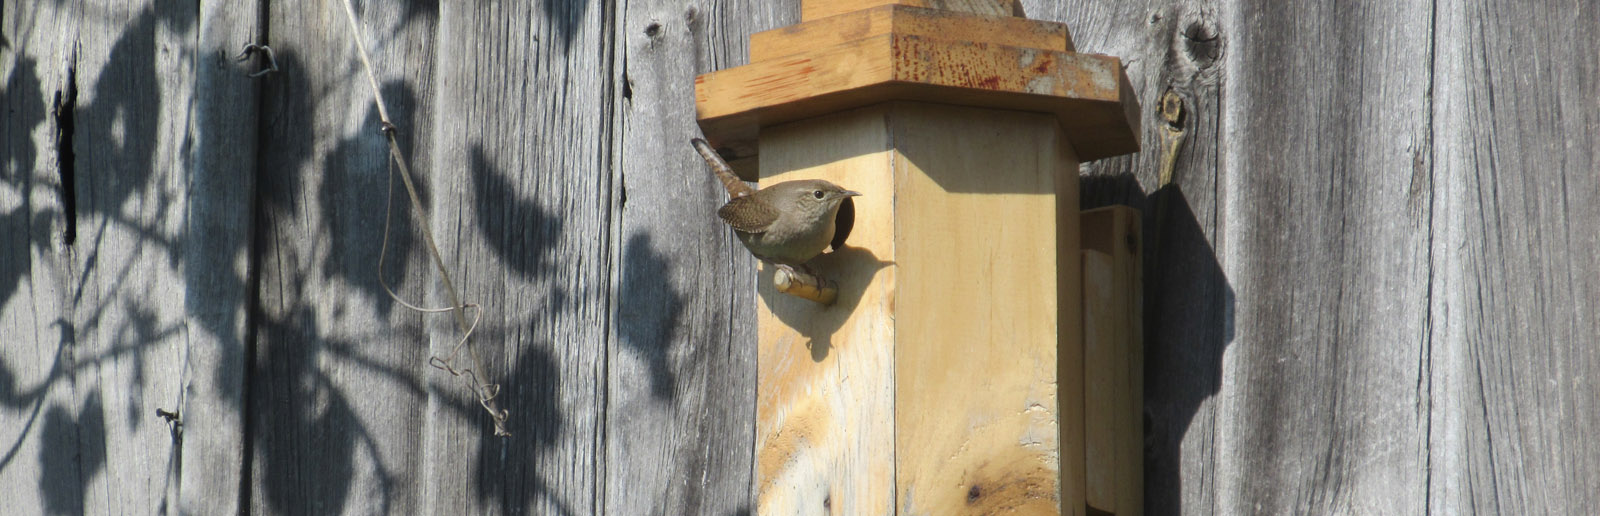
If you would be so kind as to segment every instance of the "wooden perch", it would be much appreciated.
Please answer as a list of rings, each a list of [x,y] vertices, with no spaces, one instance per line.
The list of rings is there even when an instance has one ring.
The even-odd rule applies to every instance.
[[[838,289],[836,282],[784,266],[779,266],[775,272],[773,282],[778,292],[809,300],[830,307],[837,299]]]

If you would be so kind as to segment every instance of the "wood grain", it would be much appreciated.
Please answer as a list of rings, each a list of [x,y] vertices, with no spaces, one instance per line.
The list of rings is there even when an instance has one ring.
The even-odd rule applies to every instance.
[[[1238,298],[1249,304],[1237,310],[1233,323],[1235,343],[1224,358],[1216,438],[1217,508],[1221,513],[1268,512],[1424,513],[1427,490],[1430,397],[1426,387],[1429,288],[1427,200],[1433,187],[1425,180],[1430,126],[1427,121],[1430,78],[1429,39],[1429,2],[1402,2],[1356,12],[1275,5],[1254,9],[1232,6],[1220,25],[1227,38],[1223,115],[1223,207],[1219,260]],[[1299,34],[1330,34],[1318,44],[1303,42]]]
[[[747,34],[794,21],[793,4],[758,1],[738,2],[627,2],[617,23],[618,55],[614,79],[624,89],[616,95],[619,125],[614,134],[614,188],[619,201],[613,213],[616,226],[612,328],[607,353],[603,511],[607,514],[732,516],[753,514],[752,488],[756,358],[755,291],[756,262],[714,214],[728,196],[687,142],[699,132],[694,123],[693,82],[695,75],[741,62]]]
[[[888,34],[703,75],[696,82],[697,115],[712,144],[723,146],[754,138],[758,128],[891,100],[910,100],[1057,114],[1078,155],[1085,161],[1137,151],[1137,105],[1116,57],[1011,47],[979,42],[953,42],[899,34]]]
[[[896,515],[895,426],[895,340],[896,268],[893,264],[895,219],[891,201],[896,195],[885,106],[877,106],[765,129],[761,143],[763,181],[778,182],[796,179],[825,179],[864,194],[855,200],[856,220],[845,249],[811,261],[820,274],[840,284],[840,299],[829,307],[775,292],[770,268],[764,268],[757,282],[759,343],[755,440],[757,514],[835,514]]]
[[[291,9],[268,9],[268,35],[281,71],[261,79],[257,215],[254,333],[246,408],[249,491],[240,493],[252,514],[421,511],[423,487],[434,483],[423,470],[424,435],[419,427],[430,417],[426,381],[435,371],[428,367],[424,317],[393,302],[380,284],[378,262],[383,246],[390,168],[371,89],[356,51],[355,38],[363,38],[402,146],[420,177],[430,175],[432,45],[424,44],[435,30],[435,13],[415,12],[395,4],[368,3],[354,11],[362,31],[352,34],[341,0]],[[440,306],[423,294],[432,283],[401,188],[396,184],[383,275],[405,301]]]
[[[256,299],[248,281],[255,276],[254,237],[257,164],[259,80],[250,76],[263,61],[229,62],[234,51],[260,39],[264,22],[254,1],[206,2],[199,12],[191,136],[188,209],[184,260],[186,325],[189,330],[183,375],[184,399],[179,409],[183,433],[180,472],[178,512],[198,514],[229,514],[244,510],[238,491],[245,471],[246,430],[245,390],[251,341],[250,308]]]
[[[957,42],[981,42],[1016,47],[1067,52],[1074,50],[1070,34],[1065,25],[1011,17],[980,16],[954,12],[892,4],[750,34],[750,62],[757,62],[805,52],[891,33],[909,35],[930,39]]]
[[[799,2],[802,21],[810,21],[884,5],[904,5],[994,16],[1009,16],[1015,13],[1017,0],[804,0]]]
[[[1076,158],[1054,116],[918,103],[897,103],[888,120],[894,149],[895,372],[896,494],[900,513],[961,513],[1082,514],[1084,509],[1083,370]]]
[[[434,227],[465,300],[487,306],[476,344],[492,381],[503,385],[502,404],[510,413],[511,438],[489,439],[486,415],[479,409],[459,412],[450,408],[467,402],[454,378],[430,372],[428,416],[421,426],[424,439],[422,477],[430,482],[418,490],[424,513],[478,512],[583,515],[600,512],[607,352],[617,242],[615,210],[619,208],[612,167],[617,85],[614,81],[615,14],[599,1],[554,3],[441,4],[436,46],[441,56],[436,73],[432,168],[427,180],[435,195]],[[448,354],[458,334],[445,320],[430,319],[430,354]],[[441,299],[436,287],[429,297]]]
[[[1426,192],[1428,184],[1412,181],[1416,163],[1426,163],[1426,135],[1407,114],[1426,112],[1426,53],[1392,50],[1426,48],[1426,28],[1394,32],[1375,20],[1428,20],[1414,5],[1399,6],[1404,11],[1343,17],[1293,8],[1294,20],[1329,19],[1325,25],[1295,25],[1286,14],[1224,5],[1221,26],[1181,5],[1168,44],[1157,39],[1156,56],[1175,52],[1182,67],[1159,74],[1190,74],[1203,87],[1217,70],[1207,64],[1221,58],[1231,85],[1221,116],[1209,119],[1204,95],[1183,126],[1191,129],[1189,152],[1200,151],[1200,169],[1222,177],[1217,187],[1157,192],[1158,225],[1182,223],[1159,231],[1158,272],[1188,249],[1204,250],[1179,273],[1156,278],[1158,321],[1187,312],[1198,317],[1177,325],[1193,337],[1187,349],[1168,347],[1172,328],[1154,324],[1151,371],[1182,363],[1177,382],[1154,380],[1155,427],[1181,448],[1181,463],[1169,462],[1171,449],[1154,449],[1150,503],[1160,507],[1207,507],[1212,512],[1377,511],[1417,512],[1428,428],[1418,425],[1417,413],[1427,411],[1426,393],[1418,394],[1423,322],[1413,307],[1426,304],[1424,268],[1417,265],[1426,231],[1416,231],[1415,186]],[[1124,29],[1076,34],[1081,45],[1137,46]],[[1184,380],[1203,388],[1214,377],[1225,395],[1214,399],[1165,389]],[[1227,465],[1265,447],[1272,459]],[[1201,412],[1178,411],[1176,421],[1161,421],[1162,405]],[[1153,9],[1140,17],[1153,25],[1173,11]],[[1204,163],[1208,148],[1222,148],[1227,160]],[[1363,34],[1363,36],[1304,39],[1289,34]],[[1222,139],[1194,137],[1205,132],[1241,135]],[[1206,426],[1208,407],[1225,425]],[[1206,177],[1185,174],[1182,159],[1177,182]],[[1207,217],[1208,206],[1237,206]],[[1195,304],[1174,306],[1166,301],[1185,297]],[[1221,361],[1223,346],[1235,346],[1228,361]],[[1361,99],[1358,108],[1332,99]],[[1369,504],[1378,499],[1392,500],[1384,509]],[[1195,360],[1167,362],[1200,351]],[[1194,232],[1169,233],[1193,223]],[[1229,272],[1214,275],[1211,263]],[[1225,197],[1207,202],[1210,191]],[[1204,235],[1198,243],[1184,233]]]
[[[189,208],[187,164],[197,57],[191,51],[195,35],[195,12],[168,10],[149,2],[7,3],[3,8],[3,65],[6,110],[0,211],[5,221],[5,258],[0,260],[0,375],[6,388],[0,398],[0,495],[13,510],[59,513],[108,513],[126,507],[152,508],[177,504],[180,455],[175,437],[155,414],[156,408],[178,409],[183,399],[187,329],[185,260],[190,258],[186,228]],[[201,423],[201,439],[214,436],[217,428]],[[222,449],[218,457],[238,452]]]
[[[1238,310],[1233,289],[1219,261],[1217,249],[1224,241],[1219,213],[1228,196],[1219,186],[1222,169],[1222,69],[1219,62],[1228,39],[1218,30],[1218,2],[1157,0],[1144,2],[1027,2],[1026,9],[1032,17],[1067,23],[1081,51],[1123,56],[1129,78],[1145,110],[1141,124],[1144,153],[1085,164],[1085,209],[1117,202],[1140,207],[1146,244],[1142,253],[1145,281],[1145,436],[1144,509],[1147,514],[1217,513],[1215,423],[1224,352],[1232,343],[1233,316]],[[1182,98],[1184,115],[1176,126],[1169,125],[1154,113],[1161,97],[1170,89]],[[1159,180],[1171,127],[1185,135],[1175,154],[1170,184]]]
[[[1435,513],[1570,514],[1593,512],[1600,502],[1600,444],[1581,436],[1600,423],[1600,350],[1594,345],[1600,332],[1600,238],[1593,229],[1600,221],[1600,120],[1600,33],[1592,22],[1600,13],[1592,2],[1564,4],[1487,1],[1436,3],[1432,138],[1435,153],[1420,181],[1432,185],[1431,196],[1418,201],[1434,218],[1423,230],[1431,235],[1427,383],[1430,396],[1428,510]]]
[[[849,247],[813,262],[818,270],[840,284],[840,300],[831,308],[777,294],[765,281],[756,283],[762,301],[756,438],[758,502],[760,513],[831,512],[862,514],[1009,510],[1077,514],[1083,510],[1082,389],[1078,296],[1075,161],[1053,116],[917,103],[890,103],[775,127],[763,136],[762,165],[767,181],[820,177],[862,192]]]
[[[398,309],[374,282],[386,169],[366,90],[337,3],[290,7],[257,3],[5,2],[0,8],[0,498],[35,513],[113,512],[316,513],[753,514],[746,482],[754,421],[752,358],[752,265],[713,221],[693,222],[694,206],[720,196],[687,149],[689,75],[739,65],[746,35],[800,20],[799,2],[362,3],[363,28],[452,267],[473,299],[491,307],[478,338],[515,420],[513,441],[497,441],[458,384],[422,364],[454,342],[451,321]],[[1133,94],[1149,108],[1170,89],[1182,99],[1185,116],[1171,127],[1148,109],[1138,116],[1145,153],[1089,163],[1085,171],[1120,187],[1085,198],[1129,197],[1143,204],[1147,323],[1145,509],[1151,513],[1583,513],[1600,504],[1600,450],[1580,436],[1600,423],[1596,357],[1597,241],[1600,67],[1594,5],[1472,0],[1341,6],[1223,0],[1020,1],[1032,17],[1067,24],[1080,51],[1119,56]],[[403,297],[440,305],[408,216],[397,212],[386,273]],[[223,61],[264,25],[284,71],[253,81],[236,75],[259,63]],[[1165,139],[1181,130],[1170,182],[1160,181]],[[154,409],[177,409],[186,424],[182,447]],[[892,511],[894,495],[879,490],[872,504],[849,509]],[[829,364],[850,351],[836,336]]]
[[[87,413],[74,397],[74,382],[80,368],[74,354],[75,339],[74,306],[80,280],[64,236],[69,225],[77,222],[76,213],[68,213],[69,191],[63,190],[63,177],[75,174],[71,165],[62,163],[62,150],[73,151],[71,143],[60,143],[61,123],[75,119],[58,117],[55,105],[76,84],[73,40],[83,29],[79,4],[59,5],[10,2],[0,5],[0,34],[10,47],[0,54],[0,72],[6,77],[0,97],[6,115],[0,118],[0,182],[0,325],[0,333],[8,342],[0,348],[0,370],[6,387],[0,398],[0,496],[10,505],[62,512],[84,512],[86,490],[103,488],[104,460],[73,460],[77,457],[104,457],[103,449],[81,456],[79,415]],[[146,482],[164,479],[169,471],[165,471],[131,477]],[[102,415],[93,422],[104,424],[104,402],[92,407]],[[164,385],[161,394],[177,399],[172,385]],[[107,263],[126,260],[107,253]],[[104,429],[91,430],[103,440]],[[152,432],[146,436],[156,440],[160,433]]]

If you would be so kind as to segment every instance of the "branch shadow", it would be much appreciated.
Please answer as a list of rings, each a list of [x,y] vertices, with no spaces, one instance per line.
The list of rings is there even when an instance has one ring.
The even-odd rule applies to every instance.
[[[489,370],[487,382],[500,384],[499,406],[508,412],[507,426],[514,435],[507,439],[493,436],[493,424],[474,399],[470,401],[475,425],[479,428],[476,486],[478,497],[498,501],[501,512],[569,515],[576,514],[546,469],[565,432],[567,416],[562,412],[562,368],[548,341],[512,345],[507,337],[511,329],[490,327],[468,345],[478,346],[484,365],[516,361],[502,377]],[[565,231],[565,221],[554,211],[543,206],[537,195],[525,195],[523,181],[536,181],[536,176],[514,174],[494,164],[490,151],[475,143],[467,153],[474,224],[485,246],[516,279],[536,284],[547,294],[542,307],[516,334],[533,335],[570,312],[568,293],[552,279],[566,263],[554,252]],[[661,387],[671,392],[672,378],[664,377]]]
[[[44,441],[40,447],[40,471],[38,488],[43,495],[44,509],[51,514],[84,514],[87,480],[106,468],[106,428],[102,403],[98,392],[91,392],[76,417],[59,405],[53,405],[46,413],[41,435]]]
[[[300,306],[285,320],[267,319],[259,323],[258,356],[249,375],[252,394],[248,408],[262,427],[251,429],[252,445],[257,460],[250,482],[260,486],[267,505],[279,513],[292,514],[332,513],[343,512],[355,473],[354,460],[359,439],[370,439],[346,397],[323,373],[316,351],[321,340],[316,329],[316,317],[307,306]],[[377,472],[386,503],[390,498],[393,480],[373,447],[372,454],[380,466]]]
[[[0,308],[23,294],[24,279],[33,292],[56,290],[62,298],[37,316],[56,319],[36,327],[36,337],[58,331],[60,338],[47,374],[37,384],[21,387],[5,360],[0,360],[0,409],[29,412],[14,429],[19,431],[0,460],[0,469],[7,469],[31,436],[37,436],[40,493],[44,511],[67,514],[82,513],[91,478],[107,469],[107,441],[145,422],[147,367],[161,356],[148,354],[159,343],[169,342],[182,330],[183,322],[161,322],[160,308],[146,301],[133,264],[155,258],[178,270],[184,258],[170,217],[182,194],[167,183],[186,169],[164,166],[157,151],[164,144],[161,138],[163,90],[157,71],[167,49],[157,46],[164,33],[185,33],[194,22],[195,12],[164,1],[138,11],[106,39],[115,38],[104,58],[80,59],[74,46],[54,92],[46,93],[36,58],[17,52],[0,94],[0,198]],[[127,369],[132,383],[111,391],[100,382],[78,385],[80,371],[103,369]],[[80,61],[102,62],[81,105],[78,84]],[[72,383],[71,396],[84,401],[75,414],[63,402],[46,399],[64,383]],[[78,222],[99,225],[94,239],[76,240]],[[102,249],[108,228],[132,237]],[[115,427],[107,426],[107,411],[127,418]],[[101,392],[118,392],[108,408]],[[50,361],[51,354],[22,355]],[[44,153],[45,140],[54,143],[51,154]],[[94,336],[92,341],[78,341],[86,333]],[[33,353],[50,353],[43,346]],[[53,166],[39,161],[54,158]]]
[[[19,295],[40,261],[34,255],[56,256],[51,239],[76,220],[105,219],[114,231],[134,232],[141,251],[162,256],[190,282],[215,281],[208,291],[254,291],[257,281],[227,262],[197,275],[198,265],[181,247],[185,240],[165,230],[171,220],[148,223],[122,213],[129,204],[166,206],[184,200],[166,187],[171,167],[163,164],[157,136],[169,122],[148,114],[162,110],[163,100],[155,59],[169,51],[158,45],[162,31],[185,32],[197,13],[172,0],[159,0],[123,25],[85,104],[75,106],[62,91],[65,119],[75,123],[77,143],[64,145],[66,152],[80,151],[79,166],[64,170],[62,198],[84,200],[64,210],[34,199],[52,181],[36,167],[44,156],[32,137],[51,121],[36,60],[18,54],[0,93],[0,308]],[[357,476],[376,475],[384,506],[366,509],[389,513],[403,476],[383,461],[373,433],[359,417],[363,393],[336,385],[327,361],[376,370],[417,395],[426,395],[416,378],[433,371],[418,360],[415,371],[397,371],[352,351],[362,346],[319,332],[319,316],[306,296],[290,296],[275,318],[254,306],[211,306],[217,312],[249,311],[247,336],[229,325],[209,326],[224,319],[198,318],[208,331],[231,340],[260,341],[254,349],[222,349],[242,356],[220,360],[221,364],[244,365],[246,395],[226,398],[242,400],[247,451],[243,499],[283,513],[337,513],[349,509]],[[281,46],[275,55],[283,72],[261,78],[260,165],[256,203],[257,233],[253,238],[257,252],[271,248],[261,221],[297,211],[322,210],[321,228],[334,244],[320,262],[321,279],[343,278],[388,315],[393,303],[372,274],[382,230],[373,209],[387,182],[381,174],[363,174],[342,164],[379,161],[389,151],[379,137],[344,139],[322,158],[323,187],[307,195],[306,165],[321,153],[316,125],[320,92],[313,90],[293,49]],[[92,390],[77,413],[45,396],[89,362],[131,357],[135,387],[144,385],[148,345],[183,329],[162,325],[156,306],[113,296],[57,321],[62,337],[55,364],[39,385],[21,385],[9,358],[0,352],[0,407],[7,421],[27,421],[0,465],[5,470],[25,440],[39,441],[43,511],[82,514],[88,477],[106,470],[107,409],[113,417],[125,414],[136,427],[149,415],[136,394],[122,406],[102,406],[102,395]],[[477,185],[492,209],[511,214],[483,230],[512,269],[525,276],[546,276],[553,271],[549,248],[561,234],[560,220],[533,201],[512,195],[508,180],[482,164]],[[530,351],[505,383],[529,397],[509,408],[521,427],[518,452],[544,453],[552,449],[562,427],[558,369],[545,351]],[[390,231],[389,272],[400,278],[410,273],[415,224],[410,215],[399,215]],[[86,236],[77,248],[88,269],[112,267],[95,273],[116,278],[125,257]],[[572,512],[534,470],[514,470],[506,477],[535,487],[508,484],[515,497],[552,499],[564,514]],[[391,82],[383,87],[401,127],[416,127],[416,93],[401,82]],[[111,350],[93,354],[74,349],[81,334],[114,318],[100,315],[115,307],[131,314],[95,334],[112,335]],[[568,46],[587,9],[571,2],[545,2]],[[409,2],[405,18],[437,18],[437,1]],[[441,405],[460,414],[482,414],[474,403],[446,401]],[[315,283],[317,272],[283,275],[299,289]],[[361,471],[361,453],[368,453],[377,471]],[[413,149],[412,134],[401,132],[402,149]],[[119,282],[112,287],[114,294],[132,288]],[[218,376],[242,374],[234,369],[215,371]],[[425,182],[418,184],[426,206],[428,195]],[[369,114],[366,127],[377,127],[375,114]],[[260,271],[258,255],[247,269]],[[180,227],[202,227],[187,219]],[[90,277],[84,269],[72,281]]]
[[[381,506],[372,509],[387,514],[399,493],[401,476],[386,461],[372,429],[367,427],[356,408],[365,393],[343,389],[330,374],[337,369],[352,367],[374,371],[414,395],[420,392],[421,363],[414,372],[395,371],[358,353],[362,347],[348,337],[333,337],[318,328],[328,326],[312,308],[326,279],[339,279],[375,306],[381,319],[391,312],[393,300],[384,292],[375,273],[383,225],[380,213],[387,180],[384,169],[367,166],[387,160],[388,150],[372,107],[365,121],[370,130],[340,138],[316,168],[306,166],[318,154],[316,122],[322,98],[306,78],[306,71],[292,46],[278,47],[276,56],[281,72],[264,76],[261,89],[259,172],[257,187],[255,257],[313,253],[305,241],[281,239],[275,232],[314,212],[318,231],[329,235],[326,252],[311,270],[296,270],[293,260],[251,266],[280,290],[269,294],[253,286],[253,349],[247,368],[245,506],[263,503],[274,512],[300,514],[340,513],[347,509],[357,479],[368,474],[375,480]],[[385,95],[400,100],[395,114],[407,121],[414,111],[415,95],[397,83],[385,84]],[[391,240],[407,243],[408,215],[390,228]],[[390,252],[387,268],[406,270],[408,252]],[[320,186],[306,198],[307,169],[319,170]],[[374,466],[370,472],[357,466],[363,453]],[[363,340],[393,338],[388,333]]]
[[[261,322],[257,356],[249,376],[252,394],[248,409],[256,421],[249,431],[254,464],[250,480],[252,487],[262,491],[257,495],[274,513],[297,514],[341,513],[348,509],[360,476],[372,476],[381,505],[372,510],[383,515],[405,505],[399,500],[416,496],[414,492],[405,492],[408,472],[394,462],[408,462],[407,458],[384,458],[376,430],[363,420],[357,406],[369,403],[361,398],[409,396],[422,399],[429,395],[424,376],[433,373],[418,360],[412,368],[398,368],[366,356],[362,342],[383,340],[376,335],[341,338],[330,337],[318,330],[318,319],[309,304],[299,304],[284,318],[266,318]],[[438,405],[456,417],[477,418],[484,428],[491,428],[475,400],[445,396]],[[355,369],[378,374],[386,383],[359,389],[343,388],[332,376],[336,371]],[[363,456],[374,465],[371,470],[362,469],[357,459]],[[486,330],[483,338],[491,338],[500,332]],[[515,406],[512,414],[527,408]]]
[[[0,124],[0,180],[5,186],[0,192],[0,207],[12,203],[5,198],[16,194],[16,205],[0,213],[0,306],[4,306],[19,290],[22,279],[31,273],[33,252],[48,252],[50,222],[61,215],[58,211],[32,205],[35,176],[35,168],[39,154],[32,139],[32,133],[48,119],[36,60],[24,55],[18,55],[0,93],[0,108],[5,114],[5,122]]]

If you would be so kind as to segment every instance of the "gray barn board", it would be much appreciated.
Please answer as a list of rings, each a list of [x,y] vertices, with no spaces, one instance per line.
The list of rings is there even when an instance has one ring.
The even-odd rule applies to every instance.
[[[396,304],[379,285],[377,265],[383,237],[388,168],[371,89],[360,66],[340,2],[315,2],[296,9],[268,9],[264,31],[281,71],[260,78],[258,195],[255,206],[254,304],[245,433],[249,482],[240,504],[253,514],[326,514],[352,511],[395,512],[421,507],[422,486],[406,482],[422,472],[429,393],[426,340],[423,317]],[[432,38],[435,17],[397,4],[376,2],[362,13],[363,33],[390,113],[418,173],[430,173],[430,96],[420,90],[432,84]],[[403,191],[395,184],[390,247],[383,269],[398,295],[409,302],[430,306],[418,270],[425,270]],[[443,418],[471,412],[465,407],[445,406]]]
[[[711,3],[674,1],[663,2],[619,1],[616,82],[621,85],[614,142],[619,271],[614,283],[612,334],[607,360],[604,509],[606,514],[701,514],[723,516],[750,514],[755,405],[755,262],[728,231],[701,218],[726,200],[726,194],[696,154],[688,151],[688,137],[699,134],[694,122],[694,76],[744,62],[747,34],[797,22],[797,10],[762,0]]]
[[[748,34],[798,23],[798,0],[583,0],[527,2],[353,1],[360,34],[351,34],[342,2],[40,0],[0,2],[0,501],[9,513],[752,515],[755,263],[712,215],[725,196],[694,153],[694,76],[746,63]],[[1079,51],[1121,56],[1143,107],[1143,153],[1086,164],[1085,206],[1121,201],[1143,209],[1146,228],[1146,509],[1152,514],[1596,514],[1600,505],[1600,368],[1600,104],[1600,6],[1593,2],[1439,1],[1024,0],[1027,16],[1068,23]],[[430,227],[464,300],[485,307],[473,338],[514,436],[494,438],[490,418],[455,377],[427,365],[460,338],[450,315],[415,313],[388,297],[378,272],[406,302],[437,308],[449,303],[417,230]],[[354,37],[362,38],[428,214],[418,221],[392,172]],[[271,45],[279,71],[256,78],[265,56],[232,59],[251,41]],[[1168,91],[1181,100],[1183,116],[1171,126],[1157,112]],[[1168,180],[1161,171],[1173,131],[1183,133]]]

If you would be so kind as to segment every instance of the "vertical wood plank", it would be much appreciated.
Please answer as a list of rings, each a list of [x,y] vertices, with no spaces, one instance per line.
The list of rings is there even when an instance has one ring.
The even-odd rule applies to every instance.
[[[78,219],[66,206],[75,193],[63,187],[63,177],[74,175],[74,166],[62,159],[73,155],[72,142],[61,143],[62,124],[76,121],[73,109],[60,118],[54,105],[77,86],[77,36],[82,30],[82,3],[63,4],[7,2],[0,5],[0,36],[8,47],[0,52],[0,76],[4,77],[0,99],[5,116],[0,117],[0,206],[0,333],[9,342],[0,349],[0,422],[0,496],[10,505],[62,512],[84,512],[85,486],[80,482],[105,476],[103,461],[80,461],[78,415],[83,412],[74,398],[74,380],[79,370],[73,351],[75,347],[74,298],[80,279],[72,265],[70,244],[65,241],[66,229]],[[165,477],[167,467],[143,477]],[[150,433],[153,445],[160,434]]]
[[[894,174],[894,357],[895,493],[899,512],[945,514],[1017,511],[1028,514],[1084,514],[1083,376],[1076,162],[1054,115],[914,103],[896,103],[889,116]]]
[[[1128,206],[1111,206],[1084,211],[1081,220],[1084,263],[1084,288],[1086,470],[1089,507],[1120,515],[1142,515],[1144,491],[1143,458],[1143,376],[1142,285],[1139,255],[1143,247],[1138,210]]]
[[[798,179],[825,179],[864,194],[854,200],[856,217],[846,248],[811,261],[814,267],[839,285],[839,300],[829,307],[775,292],[772,268],[764,267],[757,280],[759,347],[755,445],[757,514],[896,514],[894,453],[895,363],[893,312],[897,289],[893,219],[894,183],[888,126],[889,106],[879,105],[764,129],[760,143],[762,181],[772,183]]]
[[[389,167],[371,87],[356,52],[355,37],[363,38],[401,142],[419,176],[430,177],[431,90],[436,13],[416,4],[359,2],[355,13],[361,29],[353,35],[341,0],[298,5],[269,4],[267,36],[281,71],[261,78],[260,130],[256,254],[258,272],[246,439],[250,451],[249,512],[256,514],[335,513],[358,511],[417,513],[423,488],[436,482],[422,470],[423,422],[428,416],[425,382],[431,373],[422,325],[425,317],[394,303],[379,282],[378,259],[382,251]],[[402,298],[414,303],[439,306],[421,294],[433,280],[403,194],[396,192],[383,275]],[[423,197],[432,200],[432,189],[424,188]]]
[[[1142,251],[1146,347],[1144,411],[1148,426],[1144,452],[1145,512],[1152,514],[1216,513],[1216,395],[1221,387],[1223,352],[1233,343],[1234,292],[1218,255],[1225,242],[1219,213],[1228,193],[1219,187],[1223,127],[1221,123],[1223,67],[1218,65],[1230,40],[1220,29],[1218,14],[1224,3],[1207,0],[1152,0],[1140,2],[1107,2],[1098,0],[1023,1],[1028,17],[1067,23],[1079,51],[1120,56],[1145,113],[1141,126],[1142,153],[1085,163],[1084,209],[1118,203],[1140,207],[1146,245]],[[1157,115],[1163,94],[1170,90],[1182,100],[1183,117],[1174,125]],[[1181,144],[1172,150],[1170,129],[1182,130]],[[1163,163],[1171,155],[1173,166],[1168,179],[1162,177]]]
[[[479,336],[520,434],[509,442],[487,437],[487,421],[455,382],[421,364],[455,342],[450,322],[396,309],[372,278],[381,226],[384,151],[338,5],[272,11],[270,32],[285,72],[256,81],[238,79],[239,63],[215,67],[250,34],[252,7],[206,3],[199,12],[150,3],[9,2],[0,7],[0,105],[0,335],[0,399],[0,475],[0,499],[52,512],[103,512],[122,507],[228,512],[230,489],[247,488],[251,512],[384,512],[741,513],[739,452],[718,451],[717,439],[738,440],[740,385],[740,298],[713,295],[752,281],[745,256],[716,224],[680,225],[695,204],[671,200],[677,170],[691,175],[695,199],[721,196],[681,144],[688,116],[655,111],[687,97],[672,77],[734,65],[746,31],[789,23],[793,6],[719,4],[714,29],[706,8],[626,4],[612,23],[609,3],[450,6],[440,32],[430,7],[369,4],[359,14],[430,207],[470,297],[495,307]],[[1571,10],[1484,0],[1332,8],[1205,1],[1023,2],[1032,16],[1070,23],[1081,49],[1123,56],[1146,107],[1170,87],[1186,101],[1185,137],[1170,184],[1160,180],[1162,122],[1147,118],[1144,154],[1090,164],[1094,175],[1129,174],[1150,197],[1150,512],[1422,512],[1574,512],[1596,505],[1594,445],[1568,438],[1600,423],[1593,389],[1596,279],[1595,184],[1598,67],[1593,5]],[[387,270],[406,298],[442,303],[402,208]],[[240,211],[250,134],[250,83],[264,92],[258,265]],[[253,331],[260,340],[247,390],[229,394],[226,377]],[[259,321],[247,327],[240,317],[253,266],[260,269]],[[154,409],[179,409],[188,425],[181,454]],[[253,457],[249,482],[228,479],[234,441]],[[434,37],[458,61],[434,75]]]
[[[1086,246],[1082,252],[1084,357],[1084,420],[1085,502],[1090,510],[1111,514],[1120,514],[1117,502],[1117,485],[1121,475],[1116,452],[1117,422],[1113,414],[1117,407],[1116,349],[1117,329],[1115,298],[1115,267],[1113,259],[1108,253]],[[1086,225],[1084,235],[1092,230]],[[1090,223],[1086,215],[1084,224]]]
[[[616,114],[614,184],[620,202],[615,205],[616,247],[612,295],[613,317],[606,363],[604,511],[608,514],[666,515],[695,514],[722,516],[754,514],[750,492],[753,467],[756,341],[754,284],[757,264],[714,214],[727,195],[687,142],[699,132],[694,123],[694,78],[698,74],[743,63],[747,35],[794,22],[796,2],[621,1],[617,24]]]
[[[146,2],[6,3],[3,14],[6,146],[0,208],[6,222],[7,255],[0,269],[0,332],[7,336],[2,357],[5,392],[0,399],[6,425],[0,479],[9,506],[64,513],[104,513],[126,507],[156,509],[176,502],[177,439],[154,413],[158,407],[178,411],[188,331],[184,304],[186,245],[189,126],[195,62],[195,13]]]
[[[1224,12],[1223,164],[1223,266],[1241,303],[1234,320],[1235,340],[1224,360],[1217,433],[1218,513],[1422,513],[1427,496],[1429,395],[1425,375],[1428,341],[1428,201],[1433,186],[1426,180],[1429,160],[1430,2],[1409,0],[1339,10],[1330,5],[1232,4]]]
[[[1116,207],[1115,227],[1113,243],[1115,290],[1114,305],[1118,315],[1118,336],[1117,407],[1115,411],[1117,482],[1116,490],[1118,514],[1122,516],[1140,516],[1144,514],[1145,486],[1144,449],[1145,438],[1144,401],[1145,364],[1146,360],[1144,333],[1144,288],[1142,255],[1145,245],[1141,218],[1136,210],[1128,207]]]
[[[500,404],[509,412],[510,439],[492,438],[490,420],[454,379],[430,371],[423,446],[421,512],[586,515],[600,511],[604,429],[600,426],[607,383],[605,363],[617,238],[613,210],[619,209],[612,168],[614,116],[614,5],[608,1],[512,3],[441,3],[437,47],[442,57],[436,70],[432,171],[427,180],[434,194],[432,226],[465,301],[480,303],[486,308],[474,344],[486,365],[488,381],[501,384]],[[428,319],[432,355],[447,356],[458,334],[451,320]],[[430,282],[435,306],[445,298],[437,284]]]
[[[72,139],[76,241],[66,253],[74,276],[71,309],[73,383],[83,511],[100,513],[123,507],[160,507],[169,478],[151,471],[151,465],[169,465],[174,438],[154,413],[156,408],[179,403],[177,379],[182,378],[184,324],[183,237],[187,197],[184,147],[193,91],[194,54],[162,51],[162,47],[193,48],[194,12],[164,9],[154,3],[108,3],[83,5],[76,61],[77,98]]]
[[[184,249],[184,295],[187,331],[180,412],[183,433],[179,482],[179,512],[198,514],[226,514],[240,512],[246,431],[244,397],[251,329],[248,312],[255,299],[248,281],[252,277],[255,185],[257,172],[258,80],[249,76],[256,68],[255,63],[231,63],[235,51],[259,40],[262,28],[261,9],[255,0],[236,0],[201,4],[195,50],[193,113],[189,129],[191,148]]]
[[[1594,230],[1600,218],[1600,80],[1600,32],[1592,21],[1600,17],[1600,7],[1592,2],[1548,3],[1455,0],[1436,3],[1433,132],[1431,226],[1431,361],[1427,386],[1436,400],[1431,413],[1429,508],[1432,513],[1571,514],[1594,512],[1600,502],[1600,444],[1584,436],[1600,423],[1600,350],[1594,346],[1600,331],[1600,238]]]

